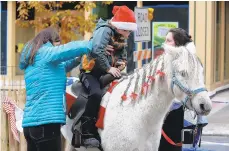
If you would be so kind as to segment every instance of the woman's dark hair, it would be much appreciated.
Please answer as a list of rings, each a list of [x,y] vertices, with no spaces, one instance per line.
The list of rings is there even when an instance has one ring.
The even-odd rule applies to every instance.
[[[58,42],[60,41],[60,37],[58,33],[54,28],[50,27],[49,27],[45,29],[44,29],[36,35],[35,39],[34,37],[31,41],[29,41],[25,51],[26,51],[25,56],[26,57],[28,52],[29,52],[30,48],[31,50],[29,58],[29,64],[33,64],[34,58],[34,57],[36,54],[36,53],[41,46],[46,43],[49,42],[53,43],[54,42]]]
[[[187,44],[188,42],[192,42],[191,36],[183,29],[181,28],[173,28],[169,30],[168,33],[171,32],[173,36],[174,41],[176,46],[183,46]]]

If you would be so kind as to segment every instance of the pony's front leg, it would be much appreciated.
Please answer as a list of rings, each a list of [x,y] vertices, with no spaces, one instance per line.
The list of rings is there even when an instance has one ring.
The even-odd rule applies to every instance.
[[[161,137],[161,129],[160,129],[155,132],[151,133],[151,134],[146,141],[145,147],[144,151],[158,151]]]

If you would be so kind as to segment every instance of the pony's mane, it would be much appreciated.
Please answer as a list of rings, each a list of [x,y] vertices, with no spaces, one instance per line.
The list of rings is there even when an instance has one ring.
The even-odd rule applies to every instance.
[[[200,80],[199,75],[200,69],[199,69],[202,65],[202,64],[197,56],[193,53],[189,51],[186,47],[183,46],[179,47],[166,47],[165,52],[161,55],[149,63],[144,65],[142,68],[136,69],[135,70],[135,71],[120,79],[119,83],[123,81],[124,80],[128,80],[128,83],[124,92],[122,100],[123,99],[125,99],[128,92],[130,88],[130,86],[134,84],[134,89],[132,93],[131,94],[132,99],[134,99],[134,96],[139,98],[140,100],[143,96],[147,97],[147,93],[144,93],[144,87],[153,86],[154,82],[154,79],[158,73],[160,77],[162,77],[169,72],[165,71],[164,63],[168,63],[164,60],[166,54],[169,53],[174,53],[169,55],[173,55],[172,68],[180,69],[187,73],[191,78],[195,78],[195,80]],[[200,62],[201,66],[198,65]]]
[[[147,94],[146,92],[145,94],[143,89],[151,85],[153,85],[154,77],[160,72],[162,73],[164,70],[164,65],[163,61],[164,57],[165,54],[163,54],[154,60],[153,60],[149,63],[144,65],[142,68],[137,69],[136,68],[134,72],[127,75],[120,79],[119,83],[123,81],[124,80],[128,80],[128,83],[123,95],[123,96],[127,95],[127,91],[128,92],[131,85],[134,84],[134,89],[131,95],[132,99],[134,99],[134,95],[139,97],[141,99],[144,95],[146,98]],[[161,68],[159,72],[158,68],[160,63],[161,67],[160,65]],[[135,81],[133,84],[133,80]]]

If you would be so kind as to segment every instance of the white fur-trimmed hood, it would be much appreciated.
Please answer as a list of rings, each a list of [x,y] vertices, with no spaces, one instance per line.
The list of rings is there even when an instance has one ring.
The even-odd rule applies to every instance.
[[[195,42],[190,42],[188,43],[184,46],[182,46],[176,47],[165,44],[163,44],[163,47],[166,53],[170,53],[171,51],[175,52],[174,51],[176,52],[183,51],[181,50],[186,49],[190,52],[194,54],[196,53],[196,47],[194,43]]]

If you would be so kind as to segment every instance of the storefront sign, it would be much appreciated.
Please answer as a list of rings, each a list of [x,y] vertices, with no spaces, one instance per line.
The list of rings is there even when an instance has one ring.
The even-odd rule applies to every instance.
[[[153,39],[152,43],[153,41],[153,46],[156,47],[163,45],[161,44],[164,43],[166,35],[171,28],[178,28],[178,22],[153,22],[153,31],[152,35]]]
[[[154,49],[154,58],[155,58],[163,53],[164,49],[163,51],[162,45],[165,41],[166,36],[168,32],[171,28],[178,28],[178,22],[153,22],[152,29],[153,27],[152,36],[152,46]]]

